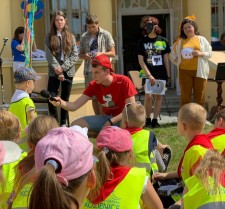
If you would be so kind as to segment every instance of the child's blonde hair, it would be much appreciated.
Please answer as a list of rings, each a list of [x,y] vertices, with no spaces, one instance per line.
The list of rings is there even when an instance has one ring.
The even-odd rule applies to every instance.
[[[183,105],[180,109],[178,115],[178,119],[181,123],[184,122],[186,123],[191,130],[196,131],[202,131],[205,125],[206,121],[207,113],[205,109],[200,105],[196,103],[190,103]]]
[[[58,123],[54,117],[45,115],[42,115],[37,117],[32,121],[31,122],[28,127],[28,142],[33,145],[34,145],[34,148],[40,139],[41,140],[47,133],[51,129],[59,127]],[[34,157],[34,149],[32,149],[24,159],[20,161],[16,167],[15,166],[16,172],[15,181],[14,186],[15,194],[14,198],[26,183],[28,183],[29,179],[28,177],[33,175],[34,171],[33,168],[35,164]]]
[[[0,140],[3,140],[16,141],[19,139],[21,130],[21,126],[18,118],[10,112],[5,109],[0,109]]]
[[[195,174],[200,180],[207,191],[209,190],[215,192],[215,193],[212,194],[216,194],[217,189],[218,190],[221,184],[221,180],[225,181],[224,180],[224,175],[223,177],[225,170],[225,158],[216,150],[207,150],[207,151],[203,159],[195,171]],[[210,184],[209,180],[209,176],[210,176],[214,179],[214,183],[212,184]],[[212,186],[213,184],[213,188]]]
[[[47,133],[51,129],[59,127],[59,125],[55,118],[51,116],[46,115],[42,115],[37,117],[32,121],[31,122],[28,127],[28,136],[27,138],[28,142],[34,145],[36,145],[40,139],[44,137]]]
[[[131,128],[142,128],[144,126],[145,122],[146,114],[144,106],[141,103],[137,102],[133,102],[135,103],[130,103],[126,104],[122,112],[122,121],[127,123],[128,127]]]

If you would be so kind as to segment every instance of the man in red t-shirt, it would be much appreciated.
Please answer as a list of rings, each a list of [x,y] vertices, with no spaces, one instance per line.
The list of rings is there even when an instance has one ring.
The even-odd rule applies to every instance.
[[[65,109],[69,111],[75,111],[85,104],[89,100],[94,96],[96,97],[98,101],[102,108],[102,115],[86,116],[78,119],[72,122],[72,125],[78,125],[82,127],[87,127],[90,131],[99,132],[103,126],[118,125],[119,127],[122,116],[121,117],[121,113],[125,105],[126,104],[135,102],[135,94],[137,94],[136,90],[133,84],[129,78],[123,75],[113,74],[114,70],[112,69],[110,61],[108,57],[104,55],[100,55],[95,57],[92,61],[92,73],[93,79],[86,88],[83,93],[78,99],[73,102],[67,102],[63,100],[59,97],[56,96],[57,102],[51,101],[55,106],[60,106]]]

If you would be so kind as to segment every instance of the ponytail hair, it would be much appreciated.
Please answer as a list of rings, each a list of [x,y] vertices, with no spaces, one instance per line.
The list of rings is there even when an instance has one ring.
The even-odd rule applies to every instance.
[[[69,29],[65,13],[64,13],[61,11],[57,11],[52,14],[52,19],[50,27],[50,34],[49,39],[52,53],[54,54],[52,55],[57,55],[55,54],[59,51],[60,47],[59,37],[57,35],[57,29],[55,23],[56,16],[60,16],[64,18],[66,22],[66,23],[61,33],[62,33],[63,51],[64,55],[70,55],[73,42],[74,37],[70,30]]]
[[[73,186],[73,182],[71,181],[67,187],[59,182],[56,175],[54,167],[50,164],[46,164],[42,169],[36,179],[33,185],[31,192],[29,205],[29,209],[37,209],[41,208],[50,209],[71,209],[71,205],[75,205],[77,209],[79,209],[79,204],[78,202],[72,193],[74,190]]]
[[[130,161],[132,154],[131,156],[132,151],[116,152],[112,151],[105,147],[100,151],[100,152],[97,157],[99,161],[98,162],[96,165],[96,169],[97,183],[94,189],[93,189],[89,192],[88,199],[92,201],[93,200],[98,196],[101,188],[106,182],[108,180],[112,179],[113,177],[111,171],[111,167],[118,166],[128,165]]]

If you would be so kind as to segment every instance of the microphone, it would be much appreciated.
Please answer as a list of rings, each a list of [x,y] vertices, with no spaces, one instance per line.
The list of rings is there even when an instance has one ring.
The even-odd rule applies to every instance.
[[[46,90],[41,90],[40,95],[45,98],[49,99],[49,100],[58,102],[60,100],[58,100],[51,96],[50,92]]]
[[[8,38],[3,38],[3,41],[6,43],[8,40]]]

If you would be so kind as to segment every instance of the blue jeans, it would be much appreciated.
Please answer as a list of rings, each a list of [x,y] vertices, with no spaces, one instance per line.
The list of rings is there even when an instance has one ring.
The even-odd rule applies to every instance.
[[[108,120],[109,119],[113,118],[113,116],[105,115],[96,115],[92,116],[86,116],[82,118],[88,123],[89,128],[88,128],[90,131],[99,132]],[[115,124],[113,125],[116,126],[120,127],[120,122],[119,122]]]

